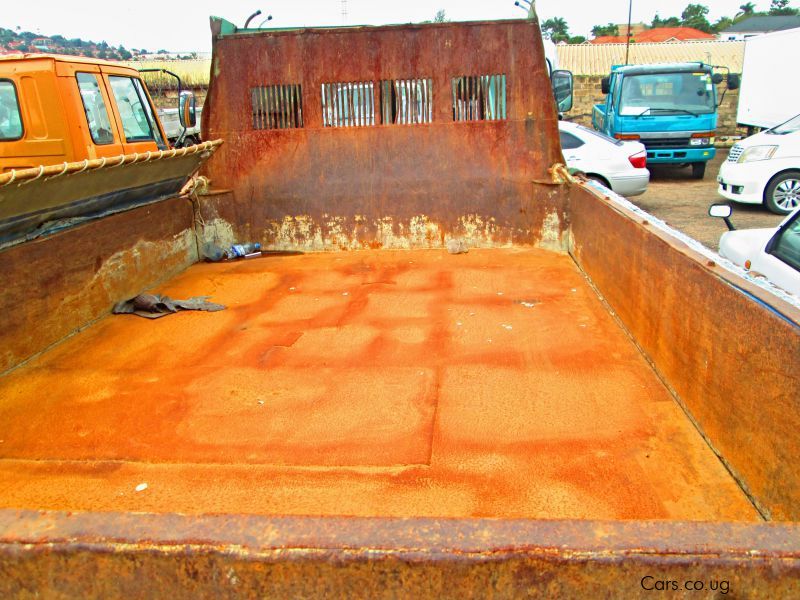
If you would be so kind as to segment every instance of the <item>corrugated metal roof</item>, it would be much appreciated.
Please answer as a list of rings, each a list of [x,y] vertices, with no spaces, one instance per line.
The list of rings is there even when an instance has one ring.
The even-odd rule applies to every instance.
[[[729,67],[732,72],[741,74],[745,41],[721,41],[704,41],[651,43],[631,43],[630,48],[629,64],[638,64],[701,61],[709,64]],[[626,44],[582,44],[578,45],[558,44],[557,49],[560,68],[570,70],[576,75],[605,75],[609,73],[612,65],[625,64]]]

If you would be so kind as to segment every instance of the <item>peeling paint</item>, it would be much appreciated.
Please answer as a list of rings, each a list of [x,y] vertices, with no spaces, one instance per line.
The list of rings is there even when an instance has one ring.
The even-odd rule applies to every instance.
[[[475,214],[467,214],[457,218],[457,225],[451,228],[445,227],[424,214],[415,215],[403,221],[388,215],[370,221],[363,215],[347,216],[324,214],[318,223],[309,215],[285,216],[282,220],[269,223],[257,237],[266,249],[312,251],[353,250],[367,248],[400,249],[425,248],[443,248],[448,240],[456,238],[464,239],[471,248],[511,247],[513,241],[511,229],[501,228],[494,217]],[[229,223],[219,218],[205,227],[222,231],[233,241],[233,232]],[[558,231],[561,223],[554,212],[548,223]],[[547,238],[547,246],[564,250],[566,246],[555,244]],[[525,239],[529,236],[524,231],[514,230],[513,234]]]
[[[200,238],[201,245],[208,243],[213,243],[222,248],[226,248],[239,241],[234,231],[232,224],[221,218],[216,218],[207,222],[201,226],[202,230]]]
[[[562,227],[561,220],[557,211],[554,210],[547,213],[543,221],[539,239],[537,246],[545,249],[563,252],[567,250],[569,242],[569,232]]]

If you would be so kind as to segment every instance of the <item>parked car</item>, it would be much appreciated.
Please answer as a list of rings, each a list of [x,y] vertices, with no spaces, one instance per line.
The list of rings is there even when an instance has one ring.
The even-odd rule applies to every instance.
[[[731,230],[723,234],[720,239],[720,255],[753,272],[763,275],[771,282],[787,291],[800,297],[800,207],[792,213],[776,228],[765,228],[741,230],[734,230],[729,218],[732,211],[730,205],[716,204],[709,207],[709,215],[723,218]]]
[[[800,114],[784,123],[749,137],[737,143],[731,148],[728,158],[721,166],[718,177],[718,191],[721,196],[733,201],[754,204],[764,204],[768,210],[778,214],[789,214],[800,206]]]
[[[650,174],[646,166],[646,147],[638,142],[625,142],[611,138],[601,133],[575,123],[560,121],[559,126],[562,150],[567,166],[584,172],[589,178],[599,182],[622,196],[634,196],[645,192],[649,182]]]

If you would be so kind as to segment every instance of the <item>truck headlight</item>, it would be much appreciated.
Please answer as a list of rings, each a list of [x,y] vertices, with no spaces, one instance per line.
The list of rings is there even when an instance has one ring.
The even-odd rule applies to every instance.
[[[775,145],[761,145],[759,146],[754,146],[746,149],[737,162],[741,163],[748,162],[767,160],[771,159],[779,147]]]
[[[704,132],[692,133],[690,141],[690,146],[704,146],[713,145],[715,141],[715,132],[711,131],[712,132]]]

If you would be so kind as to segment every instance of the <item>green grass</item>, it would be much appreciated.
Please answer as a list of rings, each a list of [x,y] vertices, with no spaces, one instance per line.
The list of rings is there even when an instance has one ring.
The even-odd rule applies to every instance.
[[[207,87],[209,82],[211,59],[196,59],[194,60],[160,60],[126,61],[122,63],[136,69],[161,68],[174,72],[181,78],[184,86],[193,88],[202,87]],[[158,90],[176,89],[176,79],[164,73],[144,73],[143,77],[151,91],[157,93]]]

